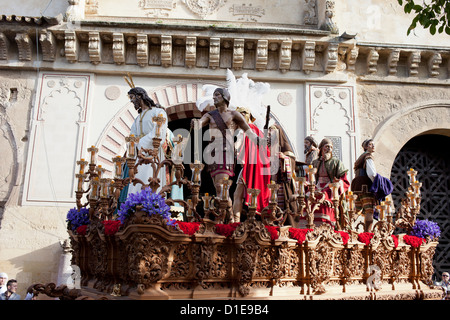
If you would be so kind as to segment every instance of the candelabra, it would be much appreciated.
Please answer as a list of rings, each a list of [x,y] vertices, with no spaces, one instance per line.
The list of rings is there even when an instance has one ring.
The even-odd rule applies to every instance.
[[[412,167],[407,173],[409,176],[409,183],[410,185],[406,194],[406,198],[401,200],[401,206],[397,213],[396,217],[395,226],[406,229],[409,232],[415,224],[416,218],[420,211],[421,196],[420,191],[420,187],[423,185],[416,178],[417,172]]]

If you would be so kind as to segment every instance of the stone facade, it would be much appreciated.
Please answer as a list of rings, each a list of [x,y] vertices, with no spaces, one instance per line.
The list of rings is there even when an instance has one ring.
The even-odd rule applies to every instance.
[[[408,140],[421,133],[430,131],[449,136],[450,94],[448,90],[450,73],[450,41],[447,35],[429,36],[428,31],[419,29],[407,37],[406,30],[412,17],[405,15],[395,1],[374,0],[367,4],[360,1],[289,0],[243,2],[231,0],[202,1],[176,0],[136,0],[112,3],[106,0],[60,0],[43,9],[41,1],[20,1],[24,5],[6,4],[0,16],[0,149],[3,155],[0,169],[0,235],[0,270],[19,280],[21,293],[31,283],[57,281],[59,258],[62,252],[60,242],[67,238],[65,218],[68,209],[74,207],[76,161],[86,156],[86,148],[93,145],[99,148],[99,162],[111,173],[111,158],[124,152],[124,139],[135,113],[126,96],[129,87],[122,78],[129,71],[136,85],[144,87],[156,102],[165,107],[170,120],[200,116],[194,102],[202,93],[202,84],[225,85],[225,72],[228,67],[238,76],[246,71],[252,80],[270,82],[271,89],[264,102],[271,106],[272,117],[286,132],[298,159],[303,161],[303,137],[312,134],[319,140],[326,136],[336,140],[340,157],[350,170],[361,151],[360,142],[372,136],[377,146],[376,165],[381,174],[388,176],[397,153]]]

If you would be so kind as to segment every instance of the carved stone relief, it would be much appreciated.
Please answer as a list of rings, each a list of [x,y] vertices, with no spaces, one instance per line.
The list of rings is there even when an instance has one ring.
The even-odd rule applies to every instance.
[[[176,6],[176,1],[174,0],[140,0],[138,6],[145,12],[146,16],[151,17],[168,17],[170,12],[177,7]]]
[[[201,17],[203,19],[212,14],[215,13],[225,4],[226,0],[208,0],[210,1],[202,0],[183,0],[183,2],[187,7],[190,11]]]
[[[232,5],[229,9],[229,10],[233,15],[234,16],[238,17],[238,20],[246,21],[250,21],[257,22],[259,17],[260,18],[265,15],[265,9],[261,6],[253,6],[251,3],[247,5],[246,4],[238,5]]]

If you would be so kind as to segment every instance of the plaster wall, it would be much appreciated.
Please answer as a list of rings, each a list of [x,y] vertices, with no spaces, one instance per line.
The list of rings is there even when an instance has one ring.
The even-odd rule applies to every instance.
[[[19,293],[24,297],[26,288],[33,283],[57,282],[59,260],[62,252],[60,242],[67,238],[65,217],[68,209],[75,206],[73,191],[66,202],[49,201],[55,196],[50,189],[39,190],[39,176],[31,186],[39,193],[40,204],[27,203],[25,194],[26,172],[33,156],[30,152],[37,108],[57,88],[48,86],[51,80],[57,85],[66,78],[73,79],[74,76],[89,77],[82,85],[90,87],[89,92],[79,93],[80,105],[85,106],[76,111],[87,110],[85,123],[74,124],[74,118],[66,118],[63,111],[60,118],[78,129],[84,128],[83,139],[71,139],[68,143],[77,148],[75,154],[65,154],[55,162],[61,171],[73,177],[78,168],[75,163],[81,157],[87,158],[86,147],[91,145],[112,147],[116,141],[106,141],[108,126],[120,120],[123,111],[131,108],[126,95],[129,88],[113,63],[101,68],[89,63],[89,57],[81,57],[81,63],[68,64],[63,54],[58,54],[55,62],[44,71],[27,71],[20,68],[21,62],[15,59],[11,62],[12,68],[2,68],[0,78],[0,149],[2,153],[0,168],[0,270],[19,280]],[[321,83],[309,81],[312,76],[287,72],[283,74],[273,70],[249,72],[249,78],[270,82],[271,90],[264,99],[264,103],[271,106],[273,116],[286,131],[298,159],[303,159],[303,138],[309,134],[315,134],[318,140],[325,136],[346,136],[347,151],[352,150],[345,158],[346,165],[351,172],[353,160],[361,151],[360,142],[369,137],[376,138],[376,165],[382,175],[389,176],[396,154],[409,139],[424,132],[449,128],[450,111],[447,60],[441,65],[438,79],[424,80],[428,72],[424,61],[420,66],[418,75],[415,79],[386,78],[382,67],[371,77],[357,76],[367,65],[364,60],[356,65],[356,74],[333,73],[316,77]],[[379,0],[357,1],[335,1],[333,19],[339,28],[339,33],[355,33],[357,42],[365,43],[396,44],[428,46],[449,46],[448,36],[440,35],[430,36],[428,31],[418,29],[407,38],[406,30],[412,17],[405,15],[395,1]],[[135,84],[144,88],[165,107],[173,106],[180,86],[185,85],[189,94],[183,101],[195,103],[195,94],[201,94],[200,87],[193,88],[193,84],[213,82],[225,84],[224,78],[208,68],[186,69],[181,76],[178,69],[155,66],[145,69],[135,65],[126,65],[128,71],[139,73],[134,78]],[[224,26],[240,21],[228,10],[234,5],[242,5],[236,1],[230,0],[215,13],[202,19],[179,1],[165,1],[176,3],[176,7],[158,12],[170,16],[150,17],[147,10],[138,7],[138,1],[125,2],[100,0],[98,15],[91,15],[85,19],[110,19],[120,21],[125,15],[136,17],[146,22],[164,21],[169,18],[180,21],[190,19],[193,23],[214,24],[226,18]],[[35,16],[55,16],[66,11],[68,4],[66,0],[36,1],[22,1],[18,4],[0,1],[0,13]],[[246,22],[256,28],[270,22],[297,25],[304,17],[300,12],[286,5],[287,1],[253,1],[252,6],[265,6],[265,15],[253,17],[258,21]],[[55,178],[54,190],[74,188],[74,180],[68,181]],[[314,110],[322,107],[331,108],[332,112],[317,113],[318,127],[308,126],[308,120],[315,120]],[[334,115],[339,116],[351,130],[341,128],[336,132]],[[59,105],[63,108],[71,108],[64,96],[55,96],[57,101],[52,105]],[[399,63],[398,77],[408,73],[404,57]],[[266,7],[282,5],[283,11],[273,11]],[[103,154],[111,157],[121,152],[116,143],[117,151]],[[318,0],[319,7],[323,8],[324,1]],[[273,12],[281,12],[282,20]],[[48,172],[38,172],[45,178]],[[355,114],[350,122],[348,114]],[[60,91],[69,96],[71,91]],[[2,65],[8,65],[8,61],[1,61]]]

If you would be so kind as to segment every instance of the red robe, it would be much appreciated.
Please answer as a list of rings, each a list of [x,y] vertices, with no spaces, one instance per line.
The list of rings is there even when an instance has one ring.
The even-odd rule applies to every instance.
[[[268,206],[270,194],[270,190],[267,186],[270,182],[271,175],[270,174],[270,168],[269,149],[265,145],[264,150],[260,150],[261,146],[258,146],[246,136],[239,153],[244,155],[242,173],[242,178],[245,183],[245,202],[247,206],[250,201],[250,196],[247,192],[247,188],[259,189],[260,192],[257,198],[257,211],[260,212],[264,207]],[[252,131],[260,137],[264,136],[261,130],[253,124],[249,124]]]

